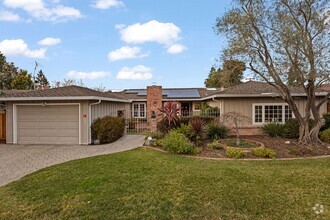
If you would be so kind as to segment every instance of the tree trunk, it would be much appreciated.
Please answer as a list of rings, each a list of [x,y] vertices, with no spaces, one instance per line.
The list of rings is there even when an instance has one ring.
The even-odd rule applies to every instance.
[[[235,120],[234,122],[236,130],[237,139],[236,142],[236,146],[239,146],[240,144],[240,138],[238,126],[238,122]]]
[[[321,145],[322,143],[318,135],[319,135],[319,131],[322,126],[322,121],[319,117],[319,119],[315,121],[315,125],[311,128],[309,126],[309,120],[311,119],[305,119],[300,122],[299,134],[299,138],[298,142],[299,144],[312,145]]]

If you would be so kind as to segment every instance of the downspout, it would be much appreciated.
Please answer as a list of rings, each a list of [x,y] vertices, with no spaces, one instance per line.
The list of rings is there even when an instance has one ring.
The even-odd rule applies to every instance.
[[[92,118],[91,120],[92,114],[91,109],[92,109],[91,107],[95,105],[96,105],[100,104],[102,100],[101,99],[97,102],[89,104],[89,123],[88,121],[89,126],[88,129],[89,133],[88,131],[89,137],[89,144],[93,143],[92,142],[91,137],[91,130]]]
[[[221,101],[215,99],[215,97],[212,97],[212,100],[216,102],[219,102],[219,106],[220,112],[221,114],[221,109],[222,111],[221,106]]]

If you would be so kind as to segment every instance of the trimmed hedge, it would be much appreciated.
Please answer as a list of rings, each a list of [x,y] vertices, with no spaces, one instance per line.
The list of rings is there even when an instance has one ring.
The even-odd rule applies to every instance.
[[[100,144],[104,144],[111,143],[117,140],[123,136],[124,135],[125,127],[125,119],[122,117],[115,117],[107,116],[105,117],[96,119],[92,124],[91,127],[92,140],[100,140]]]

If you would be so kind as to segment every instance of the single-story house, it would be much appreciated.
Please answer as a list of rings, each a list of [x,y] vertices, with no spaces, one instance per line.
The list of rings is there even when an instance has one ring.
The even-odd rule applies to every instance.
[[[248,133],[258,133],[260,126],[265,123],[275,121],[283,123],[294,116],[287,104],[283,101],[274,88],[266,83],[251,81],[226,89],[217,88],[215,89],[203,88],[163,88],[159,86],[149,86],[145,89],[130,89],[119,92],[101,92],[86,88],[75,86],[71,86],[44,90],[24,91],[0,91],[0,139],[9,144],[88,144],[92,143],[90,125],[96,118],[106,116],[122,116],[129,119],[143,119],[151,129],[155,129],[158,118],[152,117],[160,114],[155,114],[162,106],[164,102],[173,101],[180,103],[182,116],[199,115],[202,105],[206,104],[217,109],[220,114],[235,111],[247,116],[252,119],[244,125]],[[306,96],[303,90],[296,87],[291,87],[292,94],[301,112],[305,112]],[[329,89],[326,88],[317,92],[316,96],[320,99],[328,93]],[[323,114],[330,110],[329,104],[325,103],[320,110]]]

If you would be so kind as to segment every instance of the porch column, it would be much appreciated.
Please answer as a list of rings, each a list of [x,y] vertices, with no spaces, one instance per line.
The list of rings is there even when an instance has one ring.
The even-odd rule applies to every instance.
[[[160,86],[148,86],[147,89],[147,120],[149,128],[152,132],[157,131],[157,122],[161,120],[162,116],[160,113],[159,109],[162,108],[162,87]]]

